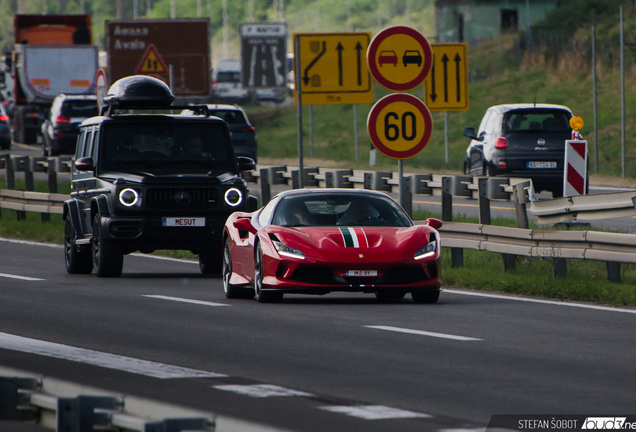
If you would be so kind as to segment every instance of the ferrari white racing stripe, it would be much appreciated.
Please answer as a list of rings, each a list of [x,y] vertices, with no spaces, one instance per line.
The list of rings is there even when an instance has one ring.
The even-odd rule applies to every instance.
[[[213,386],[213,388],[226,391],[229,391],[248,396],[262,398],[266,397],[293,396],[309,397],[314,396],[309,393],[298,391],[274,385],[264,384],[257,385],[221,385]]]
[[[397,332],[413,334],[433,337],[449,339],[463,341],[480,341],[484,339],[461,336],[440,333],[423,331],[410,329],[401,328],[389,326],[366,326],[364,327]]]
[[[0,332],[0,349],[4,349],[34,354],[66,360],[137,374],[163,379],[174,378],[206,378],[227,377],[227,375],[159,363],[118,355],[60,344],[3,333]]]
[[[428,414],[412,412],[412,411],[398,409],[380,405],[363,405],[361,406],[331,406],[319,407],[319,409],[343,414],[368,420],[394,419],[401,418],[428,418],[433,417]]]
[[[159,295],[141,295],[144,297],[160,299],[173,301],[178,302],[188,303],[195,304],[211,306],[232,306],[228,304],[217,303],[204,301],[187,299],[167,296]]]
[[[36,278],[23,276],[7,274],[0,273],[0,277],[15,279],[29,281],[44,281],[47,279]]]

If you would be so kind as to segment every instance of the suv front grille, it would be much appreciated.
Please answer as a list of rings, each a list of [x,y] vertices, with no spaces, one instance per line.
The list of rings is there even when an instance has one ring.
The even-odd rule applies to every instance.
[[[215,207],[218,197],[218,191],[214,188],[148,188],[145,197],[145,205],[147,208],[162,209],[210,209]]]

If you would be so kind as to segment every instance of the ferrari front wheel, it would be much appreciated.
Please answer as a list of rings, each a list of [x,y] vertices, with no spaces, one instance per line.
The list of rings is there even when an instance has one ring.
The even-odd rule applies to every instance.
[[[411,292],[412,300],[413,298],[414,303],[426,304],[430,304],[435,303],[438,301],[440,293],[440,289],[433,289],[429,290],[420,290]]]
[[[256,244],[255,258],[254,289],[256,298],[259,303],[275,302],[279,302],[283,299],[283,294],[279,292],[274,292],[263,290],[263,254],[260,242]]]
[[[232,269],[232,261],[229,238],[224,242],[222,269],[222,277],[224,290],[226,298],[230,299],[235,298],[254,298],[254,291],[251,289],[244,289],[236,286],[230,283],[233,270]]]

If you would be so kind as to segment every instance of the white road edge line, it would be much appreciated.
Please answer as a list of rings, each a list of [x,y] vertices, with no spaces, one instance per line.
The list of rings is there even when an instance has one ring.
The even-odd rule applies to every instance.
[[[227,375],[170,365],[87,349],[29,338],[0,332],[0,349],[5,349],[56,358],[111,369],[163,379],[180,378],[208,378],[227,377]]]
[[[15,275],[0,273],[0,277],[29,281],[44,281],[47,279],[36,278],[23,276]]]
[[[492,298],[509,300],[526,302],[564,306],[606,311],[627,313],[636,314],[636,309],[625,309],[614,307],[594,305],[574,303],[559,301],[545,300],[512,296],[483,293],[472,292],[444,289],[443,291],[448,293],[462,295]]]
[[[173,297],[160,295],[142,295],[142,297],[154,298],[179,302],[195,304],[211,306],[232,306],[227,304],[218,303],[202,301]]]
[[[408,329],[389,326],[364,326],[364,327],[389,331],[427,336],[441,338],[463,341],[482,341],[483,339],[461,336],[440,333]]]

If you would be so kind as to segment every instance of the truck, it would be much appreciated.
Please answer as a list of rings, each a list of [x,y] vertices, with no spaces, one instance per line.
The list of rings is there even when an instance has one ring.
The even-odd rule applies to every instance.
[[[31,15],[17,14],[14,18],[14,49],[8,67],[14,82],[12,124],[13,140],[26,144],[34,144],[41,133],[41,126],[51,107],[54,98],[60,94],[84,95],[95,94],[95,80],[98,69],[98,47],[92,44],[91,15]]]

